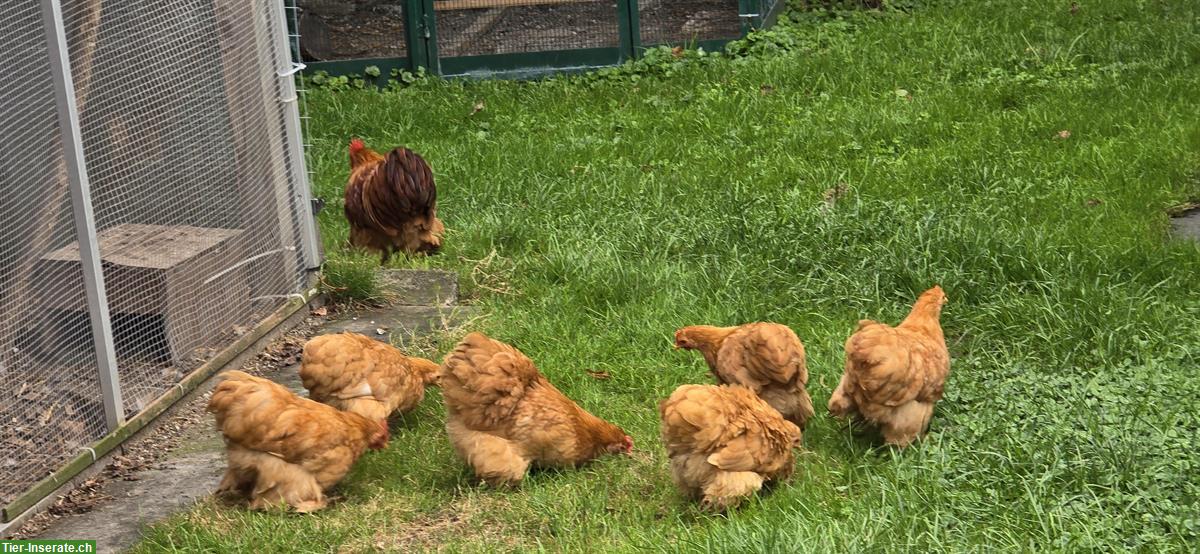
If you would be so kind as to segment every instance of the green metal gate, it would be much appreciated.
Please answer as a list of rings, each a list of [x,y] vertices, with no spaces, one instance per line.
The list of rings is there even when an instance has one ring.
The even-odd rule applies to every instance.
[[[300,56],[312,71],[325,71],[333,75],[364,74],[369,67],[379,68],[378,84],[384,84],[393,69],[415,71],[419,68],[441,76],[524,77],[616,65],[639,56],[647,49],[662,45],[683,45],[715,50],[757,28],[769,26],[782,8],[784,0],[287,0],[297,15],[293,28],[299,38]]]

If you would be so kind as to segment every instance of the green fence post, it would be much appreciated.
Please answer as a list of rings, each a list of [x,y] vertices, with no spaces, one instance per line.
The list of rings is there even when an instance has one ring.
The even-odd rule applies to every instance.
[[[427,63],[428,70],[437,75],[442,75],[441,62],[438,50],[438,39],[436,15],[436,11],[432,0],[422,0],[423,14],[424,35],[426,42],[425,46]]]
[[[741,34],[743,38],[756,28],[756,25],[760,23],[762,17],[761,8],[762,0],[739,0],[739,15],[741,26]]]
[[[639,58],[642,45],[640,38],[640,14],[637,0],[618,0],[618,24],[619,42],[621,46],[622,60]]]
[[[406,45],[408,50],[409,66],[409,71],[416,71],[418,67],[428,66],[423,9],[423,0],[404,0],[402,11],[404,19]]]

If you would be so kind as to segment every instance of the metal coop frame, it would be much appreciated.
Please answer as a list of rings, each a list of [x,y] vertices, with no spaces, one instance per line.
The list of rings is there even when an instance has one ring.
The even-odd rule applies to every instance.
[[[369,66],[380,69],[376,84],[385,85],[392,70],[425,70],[436,75],[524,77],[563,71],[575,71],[615,65],[640,57],[645,50],[659,46],[691,45],[717,51],[729,41],[744,38],[750,31],[772,25],[784,7],[785,0],[286,0],[294,16],[292,30],[299,36],[300,56],[310,69],[337,75],[364,74]]]
[[[313,272],[321,257],[307,177],[294,75],[302,66],[293,62],[283,0],[0,0],[0,48],[10,60],[8,78],[0,82],[0,131],[6,140],[0,155],[0,453],[0,501],[7,524],[151,420],[312,296]]]

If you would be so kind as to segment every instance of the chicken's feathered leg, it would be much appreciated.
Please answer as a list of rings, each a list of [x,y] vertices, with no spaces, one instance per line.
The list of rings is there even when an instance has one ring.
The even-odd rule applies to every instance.
[[[454,447],[473,469],[476,476],[494,486],[505,483],[519,483],[523,478],[531,462],[516,449],[511,441],[489,434],[470,430],[457,421],[452,420],[446,424]]]
[[[704,497],[701,506],[716,511],[725,511],[728,507],[738,504],[742,498],[753,494],[762,488],[764,480],[762,476],[752,471],[735,472],[731,471],[718,471],[703,489]]]
[[[901,447],[906,447],[919,437],[925,430],[931,419],[934,405],[932,404],[914,401],[897,408],[893,413],[893,417],[882,426],[882,433],[885,440],[889,443]]]

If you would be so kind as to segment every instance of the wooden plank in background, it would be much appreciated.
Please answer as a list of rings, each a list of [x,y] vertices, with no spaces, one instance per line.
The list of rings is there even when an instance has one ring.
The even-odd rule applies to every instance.
[[[551,5],[594,2],[597,0],[435,0],[433,3],[436,11],[444,11],[468,9],[499,8],[521,6],[544,5]]]

